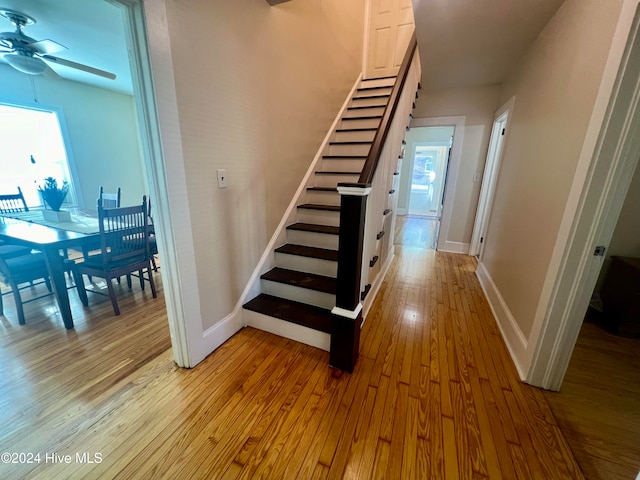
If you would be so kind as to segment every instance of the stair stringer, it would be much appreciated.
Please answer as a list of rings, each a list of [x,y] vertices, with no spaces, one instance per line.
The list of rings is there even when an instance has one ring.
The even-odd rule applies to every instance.
[[[306,188],[312,184],[312,178],[316,171],[319,163],[325,153],[334,134],[362,80],[362,72],[355,81],[351,90],[347,95],[343,104],[336,116],[325,137],[274,233],[266,247],[243,292],[236,307],[242,310],[243,326],[251,326],[265,331],[328,351],[330,342],[330,335],[303,326],[290,324],[282,320],[250,311],[242,308],[247,301],[259,295],[262,291],[260,276],[276,266],[275,255],[275,249],[286,242],[287,236],[286,227],[297,220],[297,208],[306,192]]]

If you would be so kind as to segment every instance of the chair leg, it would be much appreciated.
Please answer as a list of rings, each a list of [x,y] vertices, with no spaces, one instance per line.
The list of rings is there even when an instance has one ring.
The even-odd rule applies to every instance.
[[[2,290],[0,287],[0,316],[4,315],[3,305],[2,294]]]
[[[47,276],[44,280],[47,288],[50,293],[54,292],[53,291],[51,283],[50,278]],[[31,282],[32,287],[33,286],[33,282]]]
[[[157,294],[153,277],[153,274],[152,276],[150,265],[149,265],[147,269],[148,274],[149,278],[149,281],[152,292],[152,296],[153,298],[157,298]]]
[[[151,257],[151,262],[153,267],[153,271],[156,272],[157,272],[158,268],[156,262],[155,257],[153,254]]]
[[[140,285],[141,289],[143,290],[145,289],[144,278],[144,271],[142,268],[138,273]]]
[[[114,312],[116,316],[120,315],[120,311],[117,302],[117,300],[111,278],[107,278],[106,280],[109,294]]]
[[[132,284],[131,275],[129,274],[126,275],[128,289],[131,290],[132,286]],[[120,283],[119,279],[118,278],[118,283]]]
[[[25,318],[24,313],[23,306],[20,293],[18,286],[15,282],[10,282],[10,287],[11,285],[13,295],[19,322],[20,326],[25,324]]]

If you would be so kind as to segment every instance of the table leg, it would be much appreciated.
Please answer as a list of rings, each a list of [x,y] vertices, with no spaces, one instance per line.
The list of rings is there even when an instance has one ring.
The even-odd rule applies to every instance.
[[[64,324],[67,329],[73,329],[74,327],[66,283],[63,263],[64,259],[60,256],[58,248],[47,248],[44,251],[49,272],[54,292],[63,320]]]

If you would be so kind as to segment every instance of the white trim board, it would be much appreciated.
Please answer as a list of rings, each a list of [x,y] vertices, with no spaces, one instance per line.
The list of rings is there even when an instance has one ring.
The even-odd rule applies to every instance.
[[[440,228],[437,245],[437,250],[446,251],[452,251],[447,250],[449,241],[449,229],[450,227],[459,166],[461,162],[461,155],[464,138],[464,131],[466,116],[449,116],[447,117],[435,117],[413,118],[410,123],[410,127],[449,126],[453,126],[454,130],[453,141],[447,175],[445,182],[445,191]],[[466,251],[457,251],[456,253],[468,254],[468,243]]]
[[[503,338],[516,368],[521,379],[525,379],[527,360],[527,353],[528,343],[525,336],[520,329],[514,317],[497,287],[483,263],[479,263],[477,267],[476,274]]]

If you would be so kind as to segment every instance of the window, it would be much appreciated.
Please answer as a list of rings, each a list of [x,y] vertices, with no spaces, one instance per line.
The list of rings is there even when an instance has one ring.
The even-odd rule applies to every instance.
[[[65,204],[76,204],[76,195],[74,191],[63,138],[57,112],[0,104],[0,191],[4,193],[15,193],[19,185],[29,206],[38,206],[42,205],[37,189],[45,177],[55,177],[61,184],[64,180],[71,184]]]

